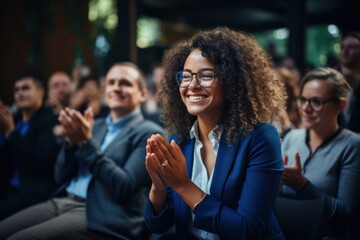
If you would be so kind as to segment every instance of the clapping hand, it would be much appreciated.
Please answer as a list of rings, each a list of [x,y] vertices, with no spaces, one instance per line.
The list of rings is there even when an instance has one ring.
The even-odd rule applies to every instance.
[[[196,197],[196,195],[189,191],[189,185],[193,185],[191,189],[194,189],[194,185],[188,177],[186,171],[186,160],[179,146],[173,141],[169,143],[159,134],[151,136],[147,141],[146,152],[147,150],[146,161],[146,168],[152,180],[152,185],[149,197],[154,213],[156,214],[160,213],[166,204],[166,187],[168,186],[172,188],[180,194],[185,191]]]
[[[92,131],[94,123],[94,116],[93,111],[90,106],[83,115],[78,111],[70,108],[66,108],[60,111],[59,118],[59,123],[63,126],[64,130],[64,134],[70,146],[79,145],[85,141],[92,138]]]
[[[186,170],[186,161],[184,156],[179,146],[173,141],[169,143],[159,134],[151,136],[148,140],[147,149],[148,150],[147,159],[147,165],[149,173],[155,183],[162,183],[157,185],[163,187],[166,185],[176,190],[180,189],[183,186],[190,180],[187,175]]]
[[[15,130],[15,123],[11,113],[10,107],[4,104],[0,101],[0,128],[2,135],[3,133],[5,137],[7,137],[9,136],[11,132]]]
[[[302,169],[300,161],[300,156],[298,152],[295,155],[294,162],[292,166],[288,166],[288,157],[285,155],[283,158],[283,160],[285,168],[282,177],[282,183],[291,187],[298,191],[304,187],[308,180],[304,177],[302,173]]]

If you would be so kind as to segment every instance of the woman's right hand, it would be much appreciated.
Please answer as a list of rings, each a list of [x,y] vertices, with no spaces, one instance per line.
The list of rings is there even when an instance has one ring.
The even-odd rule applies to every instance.
[[[165,183],[157,171],[157,169],[161,169],[161,167],[159,161],[156,157],[149,143],[149,140],[147,140],[146,153],[147,151],[146,158],[146,168],[152,181],[152,184],[151,189],[149,195],[149,199],[152,205],[153,211],[156,214],[158,214],[165,208],[167,196],[166,195],[166,187],[167,187]]]
[[[146,148],[146,153],[147,151],[146,158],[146,168],[149,174],[154,186],[155,190],[160,191],[165,191],[166,187],[166,185],[164,181],[162,179],[160,175],[157,171],[162,168],[161,167],[159,161],[156,157],[156,156],[153,152],[150,145],[149,144],[149,139]]]

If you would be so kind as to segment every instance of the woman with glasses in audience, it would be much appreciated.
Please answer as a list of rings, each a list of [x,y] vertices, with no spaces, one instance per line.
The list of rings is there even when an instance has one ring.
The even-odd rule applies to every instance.
[[[153,183],[149,195],[149,200],[145,213],[146,224],[152,232],[161,234],[176,224],[176,239],[284,239],[283,235],[274,214],[274,205],[280,184],[283,167],[279,137],[276,129],[270,123],[284,105],[283,89],[280,81],[276,79],[269,59],[253,38],[244,33],[233,31],[225,27],[199,32],[187,41],[181,42],[166,52],[163,61],[165,69],[165,76],[161,84],[160,97],[163,108],[163,119],[168,131],[175,134],[171,136],[168,142],[158,134],[148,139],[147,146],[146,166]]]
[[[346,129],[339,127],[337,120],[340,113],[345,109],[348,92],[352,90],[340,72],[330,68],[319,68],[308,73],[301,82],[300,89],[300,95],[296,100],[305,129],[293,129],[286,135],[282,145],[282,150],[284,157],[285,170],[282,179],[283,186],[281,194],[287,196],[301,199],[324,198],[327,221],[325,236],[331,238],[347,238],[349,222],[359,202],[360,176],[360,136]]]

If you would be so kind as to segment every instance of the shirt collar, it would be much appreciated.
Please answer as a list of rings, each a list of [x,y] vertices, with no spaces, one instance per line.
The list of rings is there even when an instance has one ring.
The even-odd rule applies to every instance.
[[[132,112],[125,116],[120,118],[113,121],[111,118],[111,114],[108,115],[105,120],[106,121],[107,129],[108,131],[112,132],[117,130],[123,127],[132,119],[137,116],[141,114],[140,108],[137,108]]]
[[[221,135],[223,131],[223,129],[220,125],[216,125],[214,129],[208,134],[209,139],[215,139],[216,141],[220,141]],[[196,120],[193,125],[190,131],[190,139],[196,138],[194,139],[199,140],[200,140],[199,136],[198,125],[198,121]]]

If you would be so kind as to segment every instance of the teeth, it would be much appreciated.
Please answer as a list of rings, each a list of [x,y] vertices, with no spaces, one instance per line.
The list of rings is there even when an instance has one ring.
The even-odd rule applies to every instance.
[[[189,99],[192,100],[198,100],[203,99],[206,97],[204,96],[189,96]]]

